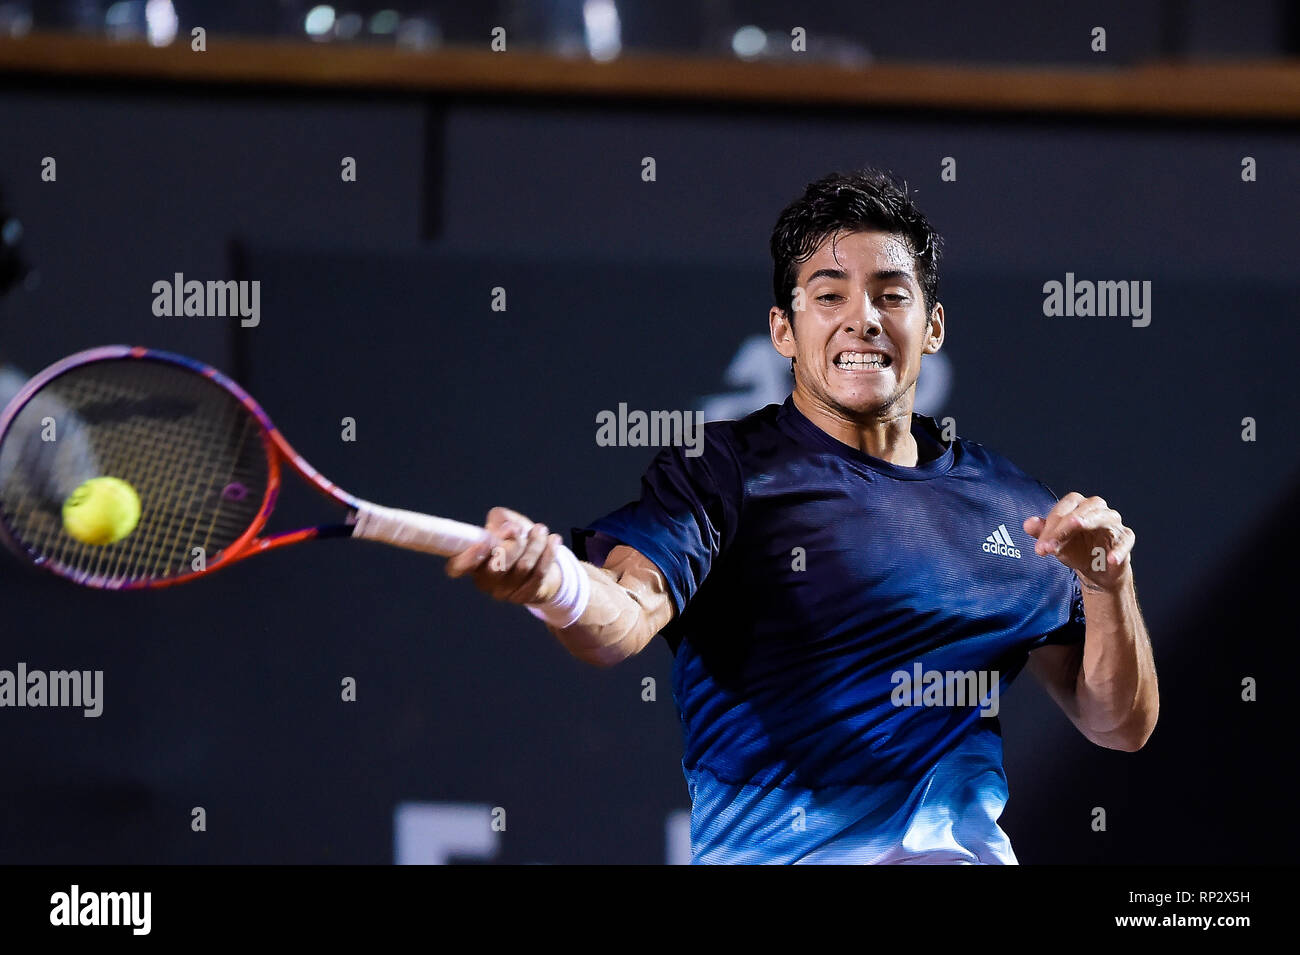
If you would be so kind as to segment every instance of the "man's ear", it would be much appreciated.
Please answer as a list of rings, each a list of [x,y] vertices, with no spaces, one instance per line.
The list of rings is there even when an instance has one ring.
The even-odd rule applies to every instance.
[[[773,306],[769,313],[769,319],[770,333],[772,344],[779,354],[786,358],[794,359],[796,352],[796,347],[793,330],[793,324],[781,308]]]
[[[946,325],[943,307],[941,303],[936,303],[927,323],[926,338],[922,354],[933,354],[939,351],[942,346],[945,337]]]

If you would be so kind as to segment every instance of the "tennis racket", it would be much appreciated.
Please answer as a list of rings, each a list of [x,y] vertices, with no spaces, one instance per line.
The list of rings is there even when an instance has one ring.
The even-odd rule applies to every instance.
[[[348,536],[443,556],[456,554],[488,537],[485,528],[429,515],[379,506],[351,495],[327,480],[291,448],[260,406],[240,386],[215,369],[186,357],[139,347],[109,346],[73,354],[36,375],[9,403],[0,417],[0,538],[23,559],[84,586],[115,590],[161,587],[195,579],[250,556],[311,539]],[[139,522],[125,538],[100,547],[70,536],[62,520],[62,502],[85,481],[103,475],[126,480],[136,491],[141,503]],[[261,536],[277,500],[285,466],[346,510],[339,522]]]

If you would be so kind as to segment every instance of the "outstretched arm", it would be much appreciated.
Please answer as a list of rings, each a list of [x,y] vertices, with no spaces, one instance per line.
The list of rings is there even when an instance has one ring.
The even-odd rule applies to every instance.
[[[564,628],[547,627],[574,657],[597,666],[609,666],[640,652],[673,617],[674,607],[664,576],[654,563],[631,547],[621,545],[613,548],[602,568],[583,561],[577,565],[590,582],[590,598],[578,621]],[[488,540],[449,559],[445,569],[450,577],[472,576],[479,589],[501,601],[519,604],[541,604],[551,599],[560,588],[560,572],[557,557],[562,538],[516,512],[500,507],[491,509],[485,526],[492,535]]]

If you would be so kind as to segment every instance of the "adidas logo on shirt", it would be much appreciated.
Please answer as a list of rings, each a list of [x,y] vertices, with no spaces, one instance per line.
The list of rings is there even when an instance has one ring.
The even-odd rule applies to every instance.
[[[983,552],[1021,559],[1020,549],[1015,545],[1008,532],[1005,524],[1000,524],[994,533],[988,536],[982,546]]]

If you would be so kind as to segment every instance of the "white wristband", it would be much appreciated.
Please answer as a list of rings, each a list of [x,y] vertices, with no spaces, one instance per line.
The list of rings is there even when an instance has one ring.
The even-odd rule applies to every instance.
[[[537,618],[558,629],[564,629],[577,622],[587,607],[590,597],[590,580],[577,558],[570,549],[561,544],[558,549],[556,562],[561,572],[561,582],[556,594],[547,602],[540,604],[525,604],[526,609]]]

